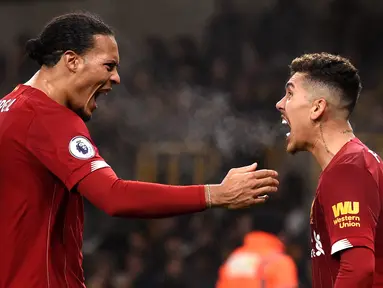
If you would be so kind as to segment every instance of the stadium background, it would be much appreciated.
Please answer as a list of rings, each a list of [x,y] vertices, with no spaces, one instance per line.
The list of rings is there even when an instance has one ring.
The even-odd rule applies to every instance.
[[[93,288],[162,287],[213,288],[219,266],[228,254],[241,243],[243,237],[251,228],[254,218],[268,220],[268,215],[261,216],[264,209],[283,219],[288,253],[293,256],[299,268],[300,287],[310,287],[308,215],[319,169],[307,153],[293,157],[284,153],[284,133],[280,126],[280,117],[275,108],[275,103],[283,94],[288,71],[287,66],[291,59],[305,52],[327,51],[349,57],[360,70],[364,88],[360,101],[352,119],[352,124],[359,136],[381,155],[383,151],[383,109],[382,92],[383,2],[378,0],[256,0],[124,0],[76,0],[70,1],[0,1],[0,24],[3,29],[0,50],[0,92],[4,95],[18,83],[26,81],[39,68],[23,55],[23,45],[28,38],[35,37],[46,22],[55,15],[81,9],[97,13],[115,28],[120,48],[122,85],[102,100],[89,128],[103,156],[122,178],[177,184],[220,182],[229,168],[257,161],[262,166],[280,171],[281,191],[262,207],[239,211],[214,210],[194,215],[158,220],[112,219],[86,202],[86,224],[84,238],[84,264],[88,287]]]

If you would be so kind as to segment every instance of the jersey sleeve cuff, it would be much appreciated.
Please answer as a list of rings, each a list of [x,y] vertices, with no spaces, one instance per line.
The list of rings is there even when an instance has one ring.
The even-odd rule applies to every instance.
[[[332,255],[340,251],[348,249],[354,247],[366,247],[374,251],[374,242],[369,239],[365,237],[347,237],[349,238],[344,238],[339,240],[332,244],[331,251],[331,255]]]
[[[77,169],[71,173],[71,174],[64,183],[67,188],[69,191],[84,178],[91,173],[97,170],[110,167],[103,159],[94,159],[93,161],[89,161],[85,163]]]

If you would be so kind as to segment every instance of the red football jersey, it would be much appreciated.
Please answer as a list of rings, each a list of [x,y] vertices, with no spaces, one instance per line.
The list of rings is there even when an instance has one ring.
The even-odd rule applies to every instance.
[[[320,177],[316,194],[311,210],[310,221],[312,250],[311,248],[313,288],[326,288],[333,287],[338,273],[340,262],[337,252],[354,247],[367,247],[375,252],[375,262],[374,287],[382,287],[383,283],[383,222],[381,218],[381,213],[383,190],[383,167],[381,158],[367,147],[359,140],[355,138],[343,146],[324,170]]]
[[[85,287],[82,266],[83,198],[75,190],[76,184],[91,172],[108,166],[100,156],[90,137],[88,130],[81,118],[69,109],[55,102],[42,92],[29,86],[19,85],[13,92],[0,100],[0,256],[0,288],[41,287]]]

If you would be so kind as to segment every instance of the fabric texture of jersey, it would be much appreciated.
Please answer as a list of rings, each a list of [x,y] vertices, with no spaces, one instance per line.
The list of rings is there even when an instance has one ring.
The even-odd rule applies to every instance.
[[[76,184],[91,172],[108,166],[100,156],[92,141],[86,126],[79,116],[72,111],[58,104],[42,92],[29,86],[19,85],[15,90],[1,100],[3,107],[0,111],[0,226],[2,233],[0,240],[0,288],[41,287],[85,287],[82,266],[83,198],[76,191]]]
[[[310,218],[311,236],[312,279],[314,288],[322,288],[333,287],[339,270],[340,261],[339,254],[343,250],[355,247],[365,247],[375,252],[375,259],[374,287],[383,287],[383,223],[381,219],[381,213],[383,189],[383,167],[381,158],[358,139],[354,138],[345,144],[320,175],[316,194],[312,205]]]

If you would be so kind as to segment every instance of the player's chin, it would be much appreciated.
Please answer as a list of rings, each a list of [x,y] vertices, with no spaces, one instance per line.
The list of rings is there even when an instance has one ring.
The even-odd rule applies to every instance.
[[[83,118],[84,122],[86,122],[90,120],[91,120],[93,113],[97,108],[97,105],[96,107],[95,102],[89,102],[87,106],[83,108],[83,112],[81,116],[82,120]]]
[[[302,143],[298,143],[293,141],[289,141],[287,145],[286,150],[288,153],[293,155],[297,153],[302,151],[306,151],[306,148],[305,150],[304,145],[299,145]]]
[[[92,112],[94,112],[89,109],[85,108],[81,108],[81,109],[74,110],[75,113],[85,122],[90,121],[92,117]]]
[[[287,145],[286,150],[286,152],[293,155],[297,152],[295,148],[290,146],[291,145]]]
[[[92,113],[84,113],[81,117],[84,122],[89,122],[87,121],[91,120],[92,116]]]
[[[299,150],[296,144],[292,139],[288,139],[286,148],[286,152],[288,152],[288,153],[293,155],[299,151]]]

